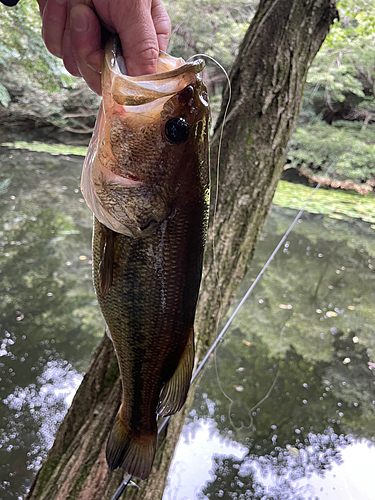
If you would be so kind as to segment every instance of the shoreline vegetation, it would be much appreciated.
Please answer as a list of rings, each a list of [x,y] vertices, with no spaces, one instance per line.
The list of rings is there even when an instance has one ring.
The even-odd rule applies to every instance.
[[[375,198],[368,192],[356,192],[351,187],[349,192],[344,189],[332,189],[329,184],[330,180],[325,178],[326,184],[323,183],[322,187],[314,196],[305,209],[306,212],[313,214],[323,214],[335,219],[344,220],[355,218],[371,223],[371,228],[375,230]],[[273,202],[277,206],[296,210],[300,210],[303,206],[313,190],[313,186],[304,184],[303,181],[298,182],[299,173],[297,172],[294,179],[280,180],[277,187]],[[65,157],[74,156],[85,157],[88,148],[84,146],[73,146],[62,144],[46,144],[38,142],[15,141],[11,142],[0,143],[1,148],[12,150],[21,150],[56,156],[60,155]],[[291,169],[286,164],[287,172]],[[304,182],[308,182],[307,177]]]
[[[322,168],[321,175],[314,175],[307,169],[298,169],[287,163],[284,167],[281,181],[304,186],[311,188],[315,187],[318,182],[322,181],[322,188],[326,190],[342,190],[349,193],[358,194],[367,196],[374,191],[375,183],[369,181],[365,184],[358,184],[351,180],[339,180],[328,176],[324,178],[324,168]],[[87,152],[87,145],[75,145],[63,143],[45,143],[37,141],[30,142],[26,141],[1,142],[0,147],[18,150],[23,150],[33,152],[47,153],[56,156],[60,155],[67,156],[78,156],[85,157]],[[292,205],[288,208],[301,208]]]

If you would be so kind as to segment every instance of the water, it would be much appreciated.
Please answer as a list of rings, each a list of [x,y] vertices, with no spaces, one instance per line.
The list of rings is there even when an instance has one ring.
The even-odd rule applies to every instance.
[[[22,498],[53,439],[57,427],[63,418],[88,364],[92,352],[103,334],[103,323],[96,302],[91,281],[91,235],[92,217],[84,203],[79,188],[79,182],[82,158],[57,156],[21,151],[11,151],[2,147],[0,154],[0,295],[0,497],[3,500]]]
[[[305,214],[237,317],[201,379],[173,461],[164,500],[224,498],[229,499],[303,500],[312,499],[373,499],[374,495],[373,465],[375,461],[375,274],[374,228],[360,220],[340,221],[325,216]],[[295,212],[274,206],[249,272],[242,285],[237,304],[295,216]]]
[[[297,226],[237,318],[217,351],[216,366],[212,358],[202,377],[173,462],[165,499],[211,498],[256,499],[373,498],[374,484],[371,477],[375,442],[375,356],[374,227],[358,219],[345,221],[319,215],[306,214]],[[53,438],[103,332],[103,325],[91,284],[91,216],[83,201],[78,187],[82,158],[4,149],[0,150],[0,296],[0,499],[5,500],[23,497]],[[295,211],[274,206],[249,272],[241,288],[243,294],[295,215]]]

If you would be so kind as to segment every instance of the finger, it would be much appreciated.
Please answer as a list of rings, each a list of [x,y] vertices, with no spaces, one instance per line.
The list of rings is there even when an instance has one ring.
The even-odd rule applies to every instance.
[[[159,49],[165,51],[166,51],[169,40],[171,33],[171,22],[169,17],[160,0],[154,0],[152,4],[151,13],[158,41]]]
[[[98,18],[91,8],[85,5],[81,4],[73,7],[70,12],[70,22],[72,47],[73,53],[78,69],[80,73],[92,90],[101,95],[101,77],[100,75],[103,57],[103,51],[101,47],[101,27]]]
[[[54,55],[58,57],[62,57],[62,45],[67,16],[67,0],[48,0],[44,6],[42,18],[43,21],[42,34],[43,39],[48,50]]]
[[[64,0],[67,1],[67,15],[68,17],[63,38],[63,45],[62,49],[63,55],[63,61],[66,68],[73,76],[79,77],[81,76],[73,53],[71,37],[70,20],[70,14],[71,10],[75,5],[80,3],[84,3],[88,5],[92,5],[91,0]]]
[[[63,56],[63,61],[66,68],[68,72],[72,74],[73,76],[80,77],[81,75],[78,69],[78,67],[73,53],[71,41],[71,31],[70,26],[67,22],[63,38],[62,50]]]
[[[120,37],[123,53],[129,75],[137,76],[143,74],[155,73],[159,50],[158,41],[152,17],[151,16],[150,2],[142,0],[136,2],[132,2],[132,6],[120,16],[116,19],[112,19],[114,27],[118,33]]]
[[[37,0],[39,8],[39,10],[41,18],[42,18],[44,9],[46,4],[48,0]]]

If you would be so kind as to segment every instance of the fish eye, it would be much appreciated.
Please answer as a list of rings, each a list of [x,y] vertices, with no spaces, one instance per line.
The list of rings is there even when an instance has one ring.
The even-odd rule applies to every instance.
[[[189,135],[189,124],[185,119],[181,118],[172,118],[166,123],[165,128],[165,134],[168,140],[172,143],[176,144],[180,144],[184,142],[188,139]]]

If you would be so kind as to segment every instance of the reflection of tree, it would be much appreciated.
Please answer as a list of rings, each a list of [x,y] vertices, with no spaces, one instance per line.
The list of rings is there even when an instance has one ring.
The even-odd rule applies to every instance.
[[[2,192],[0,207],[0,268],[1,286],[0,317],[1,360],[0,367],[2,405],[0,405],[0,465],[3,478],[12,483],[12,491],[25,494],[25,484],[33,472],[26,467],[38,466],[67,408],[64,397],[77,383],[77,371],[86,369],[92,351],[103,333],[103,324],[97,307],[91,281],[90,248],[91,217],[86,207],[79,201],[79,171],[82,161],[33,153],[1,151],[0,188]],[[0,498],[7,498],[4,492]]]
[[[332,433],[312,436],[310,446],[301,450],[294,448],[287,450],[278,449],[273,455],[260,457],[250,454],[241,459],[237,459],[232,456],[214,456],[213,479],[207,482],[199,495],[199,499],[216,498],[239,500],[305,500],[305,494],[309,486],[300,486],[294,482],[304,477],[308,477],[313,473],[324,474],[324,471],[331,468],[332,463],[340,463],[341,459],[339,448],[348,444],[347,440]],[[273,479],[272,485],[268,486],[264,484],[264,479],[269,477]]]
[[[372,253],[365,246],[370,238],[366,238],[360,233],[361,225],[338,222],[333,225],[330,219],[319,220],[319,227],[313,217],[308,223],[297,224],[295,233],[290,235],[283,252],[279,254],[264,276],[251,301],[240,313],[235,322],[250,337],[252,331],[260,335],[275,352],[279,352],[279,333],[281,328],[285,327],[282,346],[285,351],[290,344],[304,357],[312,360],[327,361],[331,358],[332,350],[331,334],[327,333],[333,327],[341,331],[355,331],[361,328],[360,341],[370,349],[375,347],[374,336],[375,312],[373,306],[374,275],[371,270]],[[277,238],[268,237],[258,252],[254,267],[268,256]],[[276,224],[271,218],[269,226],[269,237],[276,229]],[[245,288],[254,274],[250,273],[244,283]],[[320,228],[322,224],[328,227],[323,236]]]
[[[259,338],[254,337],[252,346],[246,346],[242,343],[243,335],[238,329],[231,332],[231,337],[220,352],[218,358],[218,368],[220,380],[220,387],[217,382],[214,367],[210,366],[206,372],[204,391],[199,386],[196,395],[195,414],[197,418],[206,417],[215,418],[217,428],[222,434],[248,447],[251,451],[258,450],[259,455],[270,454],[277,446],[284,449],[288,446],[301,447],[309,444],[309,433],[322,434],[330,427],[339,433],[344,431],[345,419],[338,418],[338,402],[341,395],[337,397],[332,387],[327,387],[326,371],[330,364],[324,362],[313,364],[307,362],[293,350],[289,350],[283,359],[279,360],[269,356],[268,348]],[[359,408],[352,406],[353,414],[359,419],[361,413]],[[273,385],[273,390],[267,399],[265,396]],[[368,370],[368,379],[372,378],[372,373]],[[372,398],[368,392],[367,399]],[[367,434],[372,431],[368,427]]]
[[[26,376],[32,365],[38,374],[45,364],[46,359],[54,351],[75,364],[78,369],[86,367],[91,352],[96,343],[95,338],[102,334],[102,325],[98,309],[93,308],[95,298],[91,283],[90,246],[90,214],[81,203],[72,203],[72,199],[79,198],[78,189],[80,161],[77,165],[71,162],[46,155],[46,164],[40,158],[40,154],[27,153],[29,161],[25,162],[21,154],[13,151],[12,159],[2,173],[2,177],[10,179],[0,211],[0,218],[3,228],[0,239],[0,270],[4,291],[0,307],[2,337],[10,348],[12,361],[18,361],[23,368],[17,367],[17,376]],[[29,355],[31,350],[38,350],[41,358],[35,365],[35,357]],[[55,203],[47,207],[45,201],[52,197]],[[26,192],[25,177],[31,179]]]
[[[214,479],[206,484],[206,485],[198,495],[198,499],[214,498],[218,498],[238,500],[260,500],[264,499],[265,488],[255,479],[255,472],[253,468],[248,467],[245,474],[241,471],[242,461],[230,456],[226,457],[218,456],[214,456]]]
[[[215,477],[202,489],[202,498],[300,499],[305,497],[292,481],[315,474],[323,474],[334,463],[341,463],[340,450],[357,439],[372,439],[374,435],[375,399],[374,373],[369,368],[368,363],[372,345],[375,316],[373,308],[373,278],[371,262],[375,251],[369,245],[370,226],[362,223],[333,222],[329,219],[308,215],[290,236],[282,254],[278,255],[248,302],[235,320],[235,324],[217,353],[216,370],[213,363],[206,370],[205,377],[197,389],[194,411],[189,418],[193,429],[199,418],[212,418],[220,434],[247,447],[248,452],[242,460],[216,455],[213,472]],[[267,238],[261,242],[253,261],[254,268],[261,266],[285,231],[288,220],[287,210],[275,217],[272,213],[265,230]],[[266,487],[266,477],[272,477],[272,490]],[[254,273],[245,280],[244,289],[249,286]]]
[[[353,336],[346,338],[339,332],[334,332],[332,344],[333,352],[331,362],[309,362],[290,348],[280,360],[270,355],[268,346],[258,337],[253,334],[251,346],[239,328],[233,330],[218,355],[217,361],[220,385],[217,380],[214,365],[207,368],[204,381],[197,389],[190,430],[200,417],[214,419],[218,431],[225,437],[245,445],[249,451],[241,462],[233,460],[228,470],[223,465],[227,457],[216,457],[215,462],[215,478],[203,492],[208,498],[218,498],[220,490],[233,492],[222,498],[241,498],[239,494],[251,484],[250,479],[238,478],[239,484],[232,476],[239,473],[238,462],[242,467],[254,467],[262,473],[256,482],[265,483],[261,478],[272,474],[281,490],[263,498],[299,498],[291,482],[314,473],[323,474],[333,462],[341,462],[340,450],[356,438],[372,439],[373,433],[373,422],[375,393],[373,384],[374,378],[367,365],[368,355],[365,348],[353,342]],[[255,491],[242,498],[258,498]],[[352,362],[344,364],[344,358],[350,358]],[[287,491],[290,496],[282,496],[281,491]],[[227,483],[225,489],[221,482]]]

